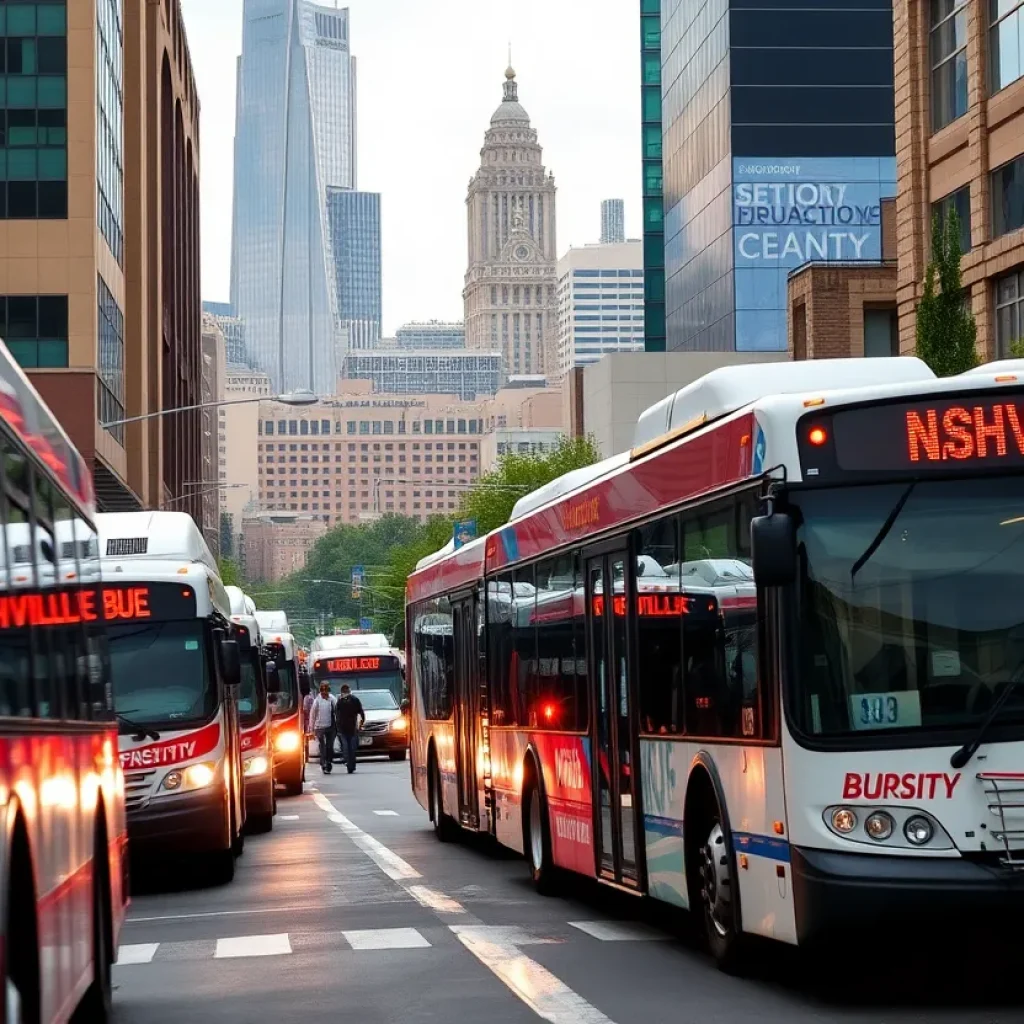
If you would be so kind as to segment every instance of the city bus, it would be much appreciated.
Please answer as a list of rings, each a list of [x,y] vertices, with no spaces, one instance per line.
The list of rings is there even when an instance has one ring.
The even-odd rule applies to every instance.
[[[287,795],[299,795],[303,792],[305,779],[306,747],[302,716],[297,643],[290,631],[286,613],[282,611],[256,611],[255,616],[261,629],[268,660],[268,688],[272,705],[272,728],[274,747],[274,769],[277,783],[283,786]]]
[[[0,787],[4,795],[0,808],[0,970],[5,1021],[63,1022],[77,1011],[85,1020],[106,1021],[111,1013],[111,973],[129,898],[129,875],[123,777],[117,754],[117,729],[105,639],[105,609],[121,600],[115,589],[100,587],[95,524],[95,502],[89,469],[6,349],[0,343]]]
[[[227,883],[234,877],[235,859],[244,849],[245,806],[238,705],[241,670],[238,644],[231,636],[230,604],[214,558],[193,518],[184,512],[154,511],[98,514],[97,521],[105,582],[117,582],[122,596],[107,632],[120,737],[120,759],[125,775],[127,818],[133,854],[149,857],[184,854],[201,856],[213,881]]]
[[[227,586],[225,590],[230,602],[232,630],[239,647],[241,666],[241,682],[238,699],[247,826],[250,832],[261,833],[272,831],[276,809],[275,785],[271,742],[271,710],[268,696],[262,639],[253,601],[237,586]]]
[[[407,693],[400,651],[390,646],[385,637],[381,636],[382,643],[320,647],[311,655],[312,667],[312,685],[318,689],[321,682],[327,682],[336,695],[344,682],[353,690],[368,689],[376,690],[385,689],[390,690],[399,704],[406,700]]]
[[[486,832],[525,857],[538,890],[552,892],[560,871],[578,872],[617,888],[695,910],[718,964],[735,970],[753,934],[808,948],[894,920],[947,929],[976,920],[1013,922],[1024,900],[1024,664],[1024,363],[992,363],[968,374],[939,380],[916,358],[811,361],[718,369],[642,414],[631,451],[557,481],[518,503],[508,524],[462,548],[423,559],[407,583],[413,790],[443,840],[462,829]]]

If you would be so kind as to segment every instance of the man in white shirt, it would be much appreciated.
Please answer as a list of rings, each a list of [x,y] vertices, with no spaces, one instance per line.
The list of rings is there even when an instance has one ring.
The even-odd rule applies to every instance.
[[[330,774],[333,766],[333,752],[335,736],[334,711],[336,699],[331,693],[327,683],[321,683],[319,694],[312,703],[309,713],[309,730],[316,734],[321,768],[324,774]]]

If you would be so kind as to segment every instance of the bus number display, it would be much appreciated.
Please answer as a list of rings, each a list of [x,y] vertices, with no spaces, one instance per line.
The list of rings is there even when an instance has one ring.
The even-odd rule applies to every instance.
[[[322,672],[333,674],[339,674],[363,672],[371,672],[394,669],[396,659],[368,656],[362,657],[350,657],[331,659],[319,663],[319,667]]]
[[[194,617],[196,608],[194,591],[188,586],[136,584],[112,586],[89,586],[70,590],[34,591],[9,591],[0,595],[0,630],[19,629],[29,627],[44,628],[101,622],[116,623],[143,621],[157,619]]]

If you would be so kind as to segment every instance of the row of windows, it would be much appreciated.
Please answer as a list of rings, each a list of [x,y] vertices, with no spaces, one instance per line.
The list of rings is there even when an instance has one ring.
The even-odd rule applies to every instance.
[[[486,636],[478,638],[486,653],[487,709],[492,725],[579,732],[590,728],[591,690],[608,677],[635,678],[635,686],[619,694],[624,708],[628,703],[627,692],[637,692],[639,730],[646,735],[685,735],[720,738],[757,738],[769,735],[772,727],[767,688],[759,684],[757,643],[757,597],[750,564],[749,525],[757,504],[752,494],[720,501],[682,514],[672,514],[630,533],[633,565],[628,581],[622,556],[585,563],[581,552],[569,552],[498,576],[485,584]],[[452,711],[453,666],[452,613],[446,597],[417,604],[412,610],[415,679],[427,718],[447,719]],[[609,651],[616,666],[609,673]]]
[[[320,420],[269,420],[261,420],[258,425],[259,435],[323,436],[331,434],[331,421],[326,419]],[[413,420],[411,434],[479,434],[484,432],[483,419]],[[349,435],[402,435],[407,433],[407,421],[401,420],[395,421],[390,420],[360,421],[348,420],[345,425],[345,432]],[[342,421],[335,421],[334,434],[342,433]]]
[[[967,113],[969,100],[967,44],[968,24],[968,0],[932,0],[930,39],[932,128],[935,132]],[[989,0],[988,6],[989,42],[988,63],[990,92],[994,94],[1024,76],[1024,0]]]
[[[101,423],[115,422],[124,418],[124,316],[102,277],[97,275],[98,315],[97,328],[98,332],[100,405],[99,414]],[[111,434],[119,443],[124,444],[124,428],[120,425],[109,428]]]
[[[1024,155],[1005,164],[991,172],[992,220],[992,238],[998,238],[1010,232],[1024,228]],[[933,215],[937,216],[941,226],[955,209],[960,225],[962,251],[967,252],[972,248],[971,194],[970,186],[966,185],[932,205]]]
[[[605,278],[627,277],[643,278],[643,269],[600,270],[586,269],[573,269],[573,278],[593,278],[600,277]]]
[[[123,188],[123,41],[121,27],[121,0],[97,0],[97,95],[98,101],[97,130],[97,215],[99,228],[118,264],[123,266],[124,247],[123,232],[124,207]]]
[[[479,448],[479,442],[438,442],[434,443],[430,442],[411,442],[411,451],[456,451],[454,450],[476,452]],[[398,451],[404,453],[409,447],[410,442],[376,442],[371,444],[365,442],[358,444],[358,450],[363,452]],[[279,444],[276,450],[281,452],[288,451],[330,452],[332,447],[330,443],[303,443]],[[349,442],[346,446],[335,442],[333,448],[335,452],[340,452],[346,447],[349,452],[355,452],[357,448],[355,443]],[[275,450],[274,444],[269,442],[259,442],[259,450],[271,452]],[[271,456],[267,461],[274,461]],[[314,455],[313,462],[318,461]]]
[[[68,297],[64,295],[46,296],[0,296],[0,336],[20,365],[27,368],[46,367],[65,367],[69,366],[68,345]]]

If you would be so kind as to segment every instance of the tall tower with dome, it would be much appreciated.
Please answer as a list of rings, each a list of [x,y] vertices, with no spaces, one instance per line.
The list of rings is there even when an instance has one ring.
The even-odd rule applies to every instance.
[[[560,371],[557,355],[558,304],[557,299],[556,188],[554,178],[544,167],[538,135],[519,100],[516,73],[511,66],[506,70],[503,97],[486,130],[479,169],[470,181],[467,198],[468,226],[468,262],[464,290],[466,341],[468,348],[502,352],[505,375],[543,375],[554,381]]]

